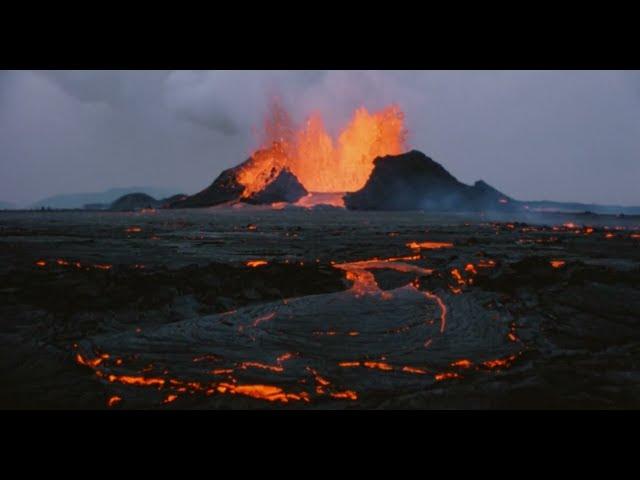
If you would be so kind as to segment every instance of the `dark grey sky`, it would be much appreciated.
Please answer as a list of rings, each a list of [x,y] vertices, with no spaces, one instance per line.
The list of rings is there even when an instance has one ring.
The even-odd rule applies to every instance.
[[[168,186],[190,194],[208,185],[221,170],[243,161],[255,146],[255,128],[260,125],[269,94],[279,93],[297,120],[314,110],[321,112],[331,132],[345,124],[354,108],[363,105],[372,110],[396,101],[406,114],[410,146],[426,153],[465,183],[483,179],[513,197],[527,200],[540,199],[640,205],[640,72],[536,71],[383,71],[273,72],[257,71],[209,72],[165,71],[64,71],[60,72],[2,71],[0,75],[0,199],[24,205],[50,195],[140,185]]]

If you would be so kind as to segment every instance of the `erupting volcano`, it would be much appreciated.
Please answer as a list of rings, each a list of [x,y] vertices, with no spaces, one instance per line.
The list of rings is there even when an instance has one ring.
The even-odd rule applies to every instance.
[[[322,204],[351,209],[378,210],[482,211],[489,210],[511,210],[524,208],[519,203],[480,180],[472,186],[461,183],[442,166],[419,151],[407,149],[404,115],[398,106],[392,105],[372,113],[364,107],[357,108],[347,124],[334,139],[326,130],[320,113],[309,115],[302,126],[296,126],[289,114],[278,101],[273,101],[264,120],[259,146],[247,160],[235,167],[224,171],[209,187],[194,195],[171,204],[172,208],[193,207],[204,207],[239,201],[254,204],[269,204],[277,210],[289,204],[307,209]]]
[[[282,192],[281,199],[269,194],[269,202],[285,201],[294,202],[304,197],[308,192],[323,193],[340,193],[356,191],[364,186],[373,169],[375,158],[387,155],[398,155],[406,150],[406,130],[404,124],[404,115],[398,106],[391,105],[377,112],[369,112],[364,106],[355,110],[351,119],[335,139],[327,132],[321,115],[317,113],[310,115],[301,127],[296,127],[290,115],[278,101],[273,100],[264,121],[259,147],[253,153],[250,158],[238,166],[223,172],[209,188],[173,206],[179,207],[208,206],[239,199],[253,203],[267,203],[260,200],[262,192],[283,175],[295,178],[299,184],[288,190],[278,189]],[[294,183],[288,177],[287,184]]]
[[[264,176],[273,170],[289,169],[308,190],[314,192],[343,192],[359,190],[366,182],[373,168],[373,160],[380,156],[401,154],[405,149],[406,137],[402,112],[395,104],[373,113],[362,107],[357,109],[348,125],[342,130],[335,142],[327,132],[321,115],[316,113],[307,118],[303,127],[296,130],[287,111],[278,103],[274,101],[265,120],[262,145],[240,169],[238,179],[245,188],[242,197],[248,197],[264,188]]]

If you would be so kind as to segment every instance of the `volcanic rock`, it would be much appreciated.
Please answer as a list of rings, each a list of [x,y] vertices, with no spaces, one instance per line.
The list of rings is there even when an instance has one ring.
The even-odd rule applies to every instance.
[[[122,196],[111,204],[110,210],[117,211],[131,211],[146,208],[154,208],[159,207],[161,202],[144,193],[133,193]]]
[[[238,180],[239,172],[253,159],[250,158],[238,166],[223,171],[215,181],[208,187],[200,192],[185,199],[174,202],[169,206],[173,208],[208,207],[232,201],[240,201],[246,188]],[[306,195],[306,190],[291,171],[286,168],[278,170],[273,168],[265,181],[265,185],[263,189],[244,199],[247,203],[260,204],[278,202],[294,202]]]
[[[178,200],[169,206],[172,208],[208,207],[235,200],[239,200],[245,188],[237,179],[240,168],[252,159],[248,159],[240,165],[223,171],[210,186],[199,192],[182,200]]]
[[[186,200],[189,196],[185,194],[177,194],[172,196],[165,198],[161,200],[160,201],[162,208],[171,208],[172,205],[180,201]]]
[[[479,180],[472,186],[461,183],[441,165],[419,151],[414,150],[404,154],[381,157],[374,160],[374,168],[366,184],[361,190],[345,195],[345,206],[350,209],[367,210],[403,210],[462,211],[507,210],[519,208],[519,204],[484,182]]]
[[[271,179],[262,190],[251,196],[246,199],[247,203],[260,204],[268,204],[276,202],[287,202],[292,203],[307,195],[307,191],[294,174],[289,169],[285,168],[279,171],[274,169],[271,173]]]

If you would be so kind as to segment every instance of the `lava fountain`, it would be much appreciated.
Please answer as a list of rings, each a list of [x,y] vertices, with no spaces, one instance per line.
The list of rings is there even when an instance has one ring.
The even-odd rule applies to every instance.
[[[242,196],[246,198],[261,190],[274,173],[286,169],[290,170],[309,192],[328,193],[356,191],[363,187],[372,172],[374,159],[379,156],[396,155],[406,151],[406,130],[404,126],[404,115],[397,105],[391,105],[379,111],[371,113],[363,106],[355,110],[351,119],[335,140],[327,133],[321,115],[317,113],[310,115],[301,127],[296,128],[289,114],[277,100],[273,100],[264,121],[261,145],[252,155],[250,161],[244,164],[238,175],[238,180],[245,188]]]

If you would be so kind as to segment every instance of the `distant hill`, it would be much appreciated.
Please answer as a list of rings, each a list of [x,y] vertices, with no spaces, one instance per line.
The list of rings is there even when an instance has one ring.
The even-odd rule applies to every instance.
[[[379,157],[374,160],[374,168],[366,184],[358,191],[345,194],[344,199],[346,208],[357,210],[416,210],[439,211],[517,211],[523,208],[514,200],[483,181],[478,181],[472,186],[460,182],[440,164],[418,151],[413,150],[400,155]]]
[[[161,202],[150,196],[144,193],[131,193],[133,194],[128,194],[121,197],[111,204],[109,209],[113,211],[133,211],[148,208],[156,208],[161,206]]]
[[[80,209],[89,204],[104,204],[109,205],[122,196],[133,193],[144,193],[156,198],[165,198],[173,195],[180,190],[154,187],[130,187],[126,188],[114,188],[102,192],[62,194],[49,197],[36,202],[28,207],[38,209],[42,207],[57,209]]]
[[[9,202],[4,202],[0,201],[0,210],[6,210],[15,209],[16,207],[15,205]]]
[[[624,206],[610,205],[588,204],[572,202],[540,201],[521,201],[522,204],[527,205],[531,210],[548,211],[577,212],[590,212],[598,214],[609,214],[640,215],[640,206]]]

